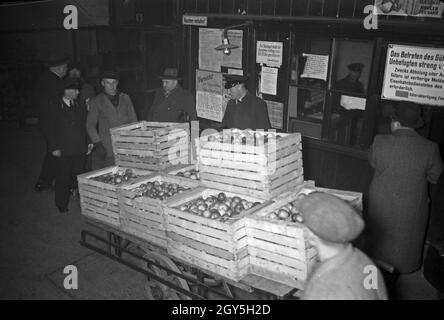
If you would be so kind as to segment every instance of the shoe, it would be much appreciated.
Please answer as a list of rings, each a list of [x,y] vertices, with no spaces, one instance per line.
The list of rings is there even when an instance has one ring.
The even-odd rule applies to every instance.
[[[60,213],[64,213],[69,211],[68,208],[59,206],[57,206],[59,210]]]

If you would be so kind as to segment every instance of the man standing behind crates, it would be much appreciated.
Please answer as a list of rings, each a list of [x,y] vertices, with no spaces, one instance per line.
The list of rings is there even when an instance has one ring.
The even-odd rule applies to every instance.
[[[111,128],[138,121],[137,117],[130,97],[126,94],[119,92],[118,88],[119,80],[119,75],[112,71],[107,71],[102,74],[101,83],[104,89],[102,93],[91,99],[89,103],[90,108],[87,119],[86,124],[88,134],[94,146],[92,161],[92,168],[95,170],[114,164],[114,157],[111,140],[110,129]]]

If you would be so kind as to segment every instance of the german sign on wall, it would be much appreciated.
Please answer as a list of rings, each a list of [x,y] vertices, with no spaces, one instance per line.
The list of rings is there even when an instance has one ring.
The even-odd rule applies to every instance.
[[[422,104],[444,106],[444,48],[432,48],[389,44],[387,54],[382,94],[382,99],[402,100],[406,100]]]
[[[429,17],[433,17],[438,18],[442,17],[443,12],[444,8],[444,3],[440,0],[375,0],[376,13],[382,15],[395,15],[408,16]]]
[[[228,100],[226,92],[223,87],[223,78],[222,73],[200,70],[196,70],[196,112],[199,117],[216,121],[221,122],[223,118]]]

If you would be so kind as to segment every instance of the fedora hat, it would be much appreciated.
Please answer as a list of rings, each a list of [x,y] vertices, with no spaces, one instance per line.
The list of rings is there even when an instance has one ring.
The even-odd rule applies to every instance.
[[[398,104],[395,109],[395,114],[393,118],[396,121],[400,122],[402,126],[413,128],[420,128],[424,125],[424,121],[421,117],[421,108],[417,104],[407,101],[403,101]]]
[[[176,68],[167,68],[163,71],[165,72],[159,77],[163,80],[178,80],[182,79],[178,76],[178,69]]]

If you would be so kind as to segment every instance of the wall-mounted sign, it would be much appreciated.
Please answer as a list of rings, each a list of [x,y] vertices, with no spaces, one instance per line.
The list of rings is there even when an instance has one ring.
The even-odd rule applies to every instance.
[[[200,70],[196,70],[196,112],[199,117],[216,121],[221,122],[223,118],[228,100],[223,85],[223,78],[222,73]]]
[[[440,0],[375,0],[375,13],[381,15],[396,15],[407,16],[428,17],[441,18],[444,10],[444,3]]]
[[[256,62],[260,64],[264,64],[271,67],[280,67],[282,64],[283,44],[284,43],[280,42],[257,41]]]
[[[389,44],[387,54],[382,94],[382,99],[402,100],[406,100],[422,104],[444,106],[444,48],[439,48],[421,47]]]
[[[267,106],[269,118],[272,128],[278,129],[282,129],[283,127],[283,103],[274,101],[265,100]]]
[[[205,16],[197,16],[183,15],[182,24],[184,25],[203,26],[207,26],[207,17]]]
[[[275,68],[262,66],[261,73],[260,92],[266,94],[272,95],[276,95],[277,93],[278,68]]]

